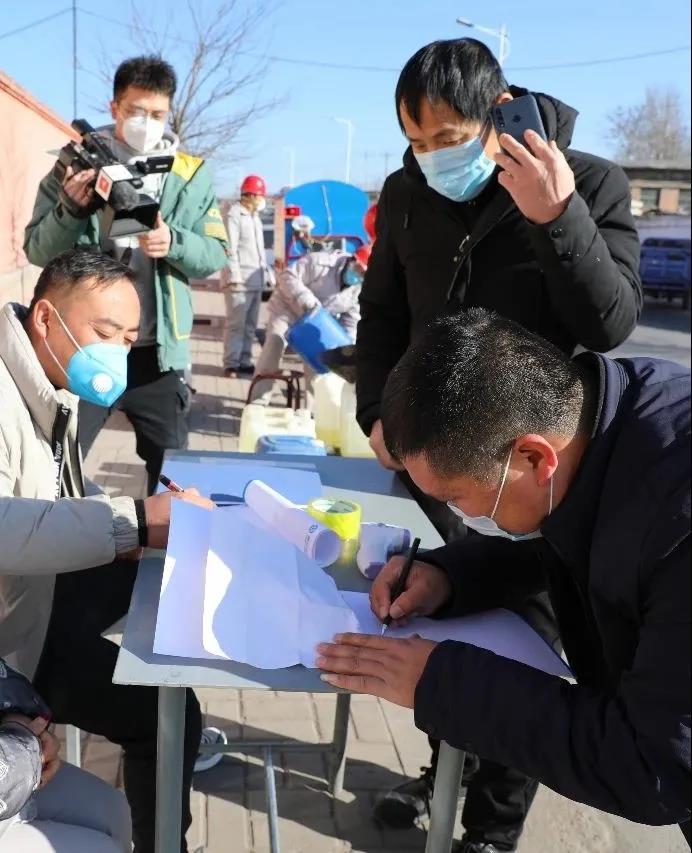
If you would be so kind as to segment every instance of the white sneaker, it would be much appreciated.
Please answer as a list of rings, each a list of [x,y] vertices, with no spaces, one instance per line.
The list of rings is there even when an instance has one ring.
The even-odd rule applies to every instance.
[[[221,762],[224,752],[199,752],[194,768],[195,773],[202,772],[211,769]],[[223,730],[213,727],[207,727],[203,729],[201,740],[201,746],[224,745],[228,743],[228,738]]]

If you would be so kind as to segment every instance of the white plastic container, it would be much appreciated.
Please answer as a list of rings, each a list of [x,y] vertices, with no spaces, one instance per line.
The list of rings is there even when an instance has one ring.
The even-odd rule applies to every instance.
[[[294,411],[290,409],[281,409],[255,404],[245,405],[241,419],[239,441],[239,451],[247,453],[253,453],[260,437],[267,435],[298,435],[316,438],[315,423],[309,411],[305,409]]]
[[[338,449],[340,445],[340,422],[341,400],[345,380],[331,372],[320,375],[315,379],[313,388],[314,400],[313,412],[315,420],[316,436],[328,446]]]
[[[341,399],[339,448],[342,456],[354,458],[376,458],[370,446],[368,439],[362,431],[356,420],[356,407],[355,386],[349,383],[344,383]]]

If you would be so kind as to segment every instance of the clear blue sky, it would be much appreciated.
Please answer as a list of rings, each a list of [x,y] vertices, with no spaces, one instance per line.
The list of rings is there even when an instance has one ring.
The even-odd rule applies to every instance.
[[[346,132],[331,116],[349,117],[355,124],[352,176],[355,182],[376,186],[384,175],[386,151],[390,171],[396,168],[405,147],[396,122],[392,98],[398,70],[417,48],[433,40],[472,34],[455,23],[459,15],[489,27],[508,26],[512,51],[506,66],[510,82],[555,95],[580,110],[574,146],[608,157],[611,151],[604,137],[605,117],[615,106],[639,102],[647,86],[677,86],[687,106],[690,102],[690,51],[607,64],[570,68],[521,70],[562,63],[589,61],[681,47],[690,43],[690,0],[656,3],[645,0],[582,0],[566,4],[549,0],[478,2],[471,0],[330,0],[282,0],[248,49],[271,55],[329,63],[382,67],[391,71],[340,70],[271,61],[258,97],[285,96],[284,103],[246,132],[236,160],[225,164],[217,182],[220,193],[232,192],[240,174],[258,171],[275,190],[289,181],[289,145],[296,148],[296,182],[328,177],[343,178]],[[69,7],[69,0],[0,0],[0,67],[68,120],[72,112],[71,16],[67,13],[18,35],[2,39],[2,34]],[[79,0],[79,90],[80,114],[95,123],[105,120],[94,106],[108,97],[95,73],[104,62],[99,42],[109,45],[109,55],[118,60],[132,54],[127,29],[97,18],[101,15],[128,22],[131,6],[98,0]],[[189,18],[184,0],[141,0],[136,4],[148,26],[157,28],[169,20],[172,33],[189,38]],[[169,59],[180,66],[188,47],[177,41]],[[196,7],[214,7],[217,0],[196,0]],[[477,34],[497,51],[498,40]]]

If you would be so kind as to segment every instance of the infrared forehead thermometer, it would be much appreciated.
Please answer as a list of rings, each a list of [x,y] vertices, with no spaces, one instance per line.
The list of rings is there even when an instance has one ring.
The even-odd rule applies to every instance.
[[[383,523],[362,523],[360,534],[360,545],[357,557],[357,564],[360,571],[366,578],[373,580],[390,558],[409,549],[411,541],[411,534],[410,530],[400,527]]]

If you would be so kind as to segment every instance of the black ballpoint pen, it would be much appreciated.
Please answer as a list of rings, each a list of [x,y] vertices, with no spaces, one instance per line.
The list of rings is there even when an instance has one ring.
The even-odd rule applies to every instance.
[[[420,542],[420,537],[414,540],[402,570],[397,581],[393,589],[391,598],[392,604],[399,597],[406,588],[407,581],[415,560]],[[387,615],[383,621],[381,635],[383,637],[392,620],[391,616]]]

